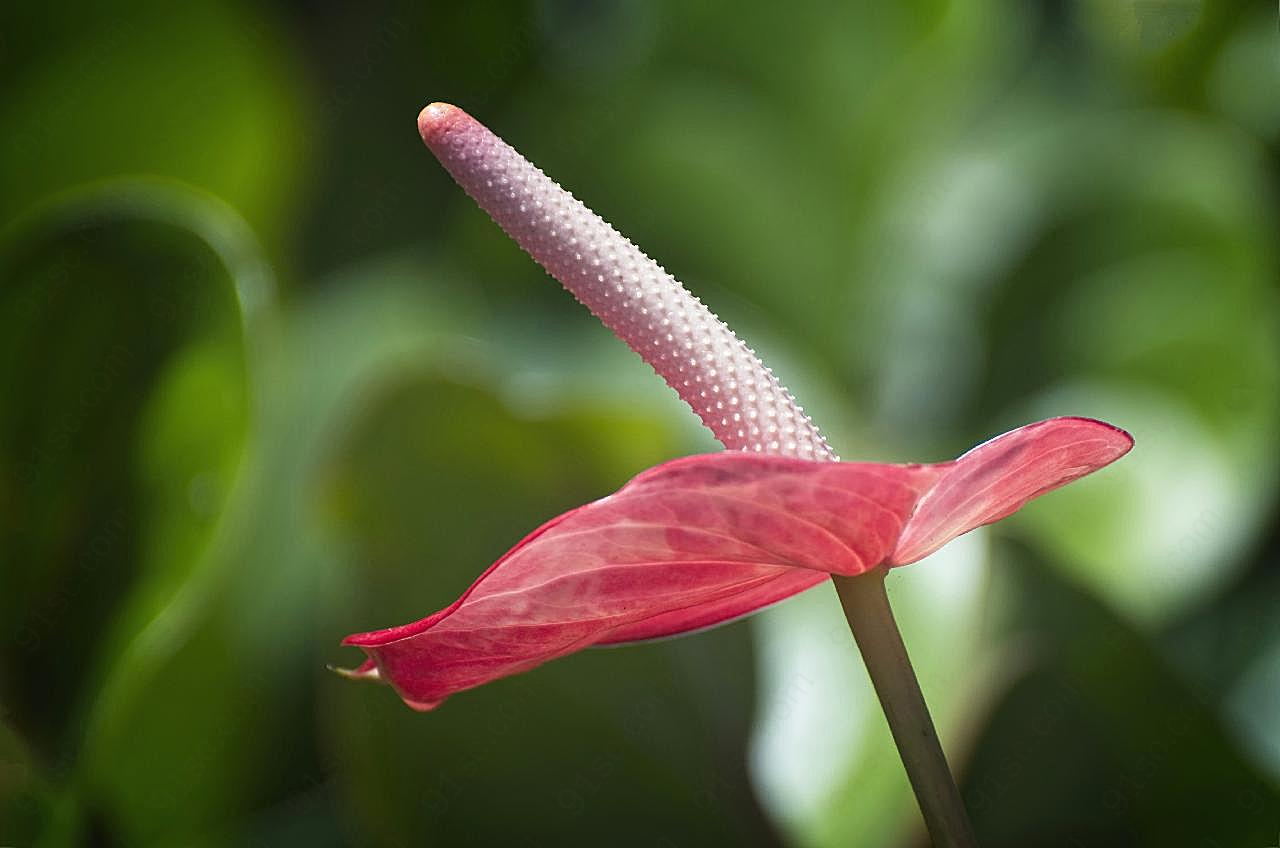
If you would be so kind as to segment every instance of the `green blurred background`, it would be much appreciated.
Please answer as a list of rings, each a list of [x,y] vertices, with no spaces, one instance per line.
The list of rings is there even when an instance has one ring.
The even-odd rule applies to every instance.
[[[582,653],[458,696],[432,715],[412,713],[387,689],[345,681],[324,668],[359,662],[343,635],[410,621],[444,606],[527,529],[665,459],[716,447],[672,394],[470,205],[416,138],[414,117],[429,100],[454,101],[492,127],[678,275],[765,356],[848,459],[944,460],[996,432],[1055,413],[1100,416],[1132,431],[1139,447],[1119,464],[892,576],[889,588],[984,846],[1273,846],[1280,830],[1280,416],[1276,236],[1280,229],[1280,70],[1274,5],[1195,0],[741,4],[644,0],[260,5],[196,0],[178,4],[5,4],[0,26],[0,844],[15,846],[418,845],[921,846],[917,812],[831,591],[822,587],[752,619],[680,641]]]

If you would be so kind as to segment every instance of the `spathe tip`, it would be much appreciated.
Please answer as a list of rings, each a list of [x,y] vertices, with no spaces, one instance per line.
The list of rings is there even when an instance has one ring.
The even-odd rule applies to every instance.
[[[379,681],[381,677],[376,667],[370,667],[366,668],[367,664],[355,669],[343,668],[330,663],[325,665],[327,670],[344,678],[356,680],[366,680]]]

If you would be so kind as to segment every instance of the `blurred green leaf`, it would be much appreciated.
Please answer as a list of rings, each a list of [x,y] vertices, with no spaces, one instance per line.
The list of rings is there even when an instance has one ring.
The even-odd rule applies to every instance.
[[[201,579],[189,581],[130,647],[129,663],[114,677],[94,716],[87,781],[114,813],[113,825],[133,844],[233,843],[272,826],[253,817],[253,811],[312,790],[317,780],[302,783],[294,768],[306,759],[314,744],[310,724],[295,719],[314,695],[314,680],[324,674],[314,638],[335,639],[335,635],[313,631],[322,585],[335,559],[308,518],[307,501],[318,450],[342,428],[348,405],[385,372],[429,351],[446,313],[431,314],[404,284],[418,272],[382,267],[377,289],[345,289],[342,299],[320,298],[258,347],[252,384],[254,417],[244,472],[231,489],[231,499]],[[265,762],[259,753],[283,745],[299,752],[295,760]],[[182,783],[170,779],[175,772],[188,776]]]
[[[178,8],[159,2],[134,3],[127,9],[81,6],[72,13],[55,6],[27,5],[4,12],[7,33],[26,33],[44,49],[31,54],[16,36],[13,51],[1,51],[3,96],[0,103],[0,182],[7,187],[0,199],[0,223],[48,195],[81,183],[127,173],[177,178],[211,192],[233,205],[254,227],[260,238],[273,245],[293,204],[292,194],[308,144],[304,134],[279,132],[282,126],[299,126],[303,117],[297,68],[274,25],[234,4],[200,0]]]
[[[1031,647],[1032,672],[1018,682],[995,709],[965,779],[964,791],[984,846],[1107,844],[1145,846],[1183,844],[1267,846],[1280,816],[1280,787],[1245,757],[1211,708],[1212,700],[1173,671],[1147,640],[1107,606],[1025,551],[1012,549],[999,565],[998,579],[1017,588],[1011,595],[1019,598],[1010,636]]]
[[[139,184],[115,184],[78,194],[40,212],[8,232],[3,260],[4,383],[7,393],[29,401],[5,406],[0,416],[5,448],[5,551],[12,564],[4,568],[6,617],[15,626],[17,650],[5,653],[5,676],[15,698],[40,692],[40,703],[13,702],[14,714],[46,753],[66,754],[79,735],[66,726],[93,688],[84,689],[119,647],[109,637],[113,612],[128,600],[131,585],[172,585],[185,578],[205,543],[238,463],[247,414],[240,303],[216,252],[186,218],[223,214],[179,189]],[[202,424],[174,433],[175,395],[195,406],[181,411]],[[195,504],[194,484],[204,485]]]
[[[1035,315],[1016,308],[1013,288],[993,313],[993,358],[1006,378],[992,377],[986,403],[993,407],[1017,391],[1026,395],[1013,406],[1034,418],[1068,411],[1105,418],[1131,430],[1138,445],[1101,488],[1076,487],[1026,513],[1023,519],[1068,564],[1127,611],[1146,621],[1162,620],[1230,579],[1243,549],[1261,530],[1274,496],[1278,460],[1274,446],[1280,435],[1280,332],[1273,307],[1274,256],[1266,222],[1275,220],[1249,189],[1260,178],[1260,163],[1236,137],[1173,115],[1125,125],[1086,125],[1072,143],[1078,163],[1098,170],[1098,187],[1081,187],[1064,173],[1055,192],[1056,227],[1027,254],[1017,274],[1045,276],[1053,294]],[[1010,374],[1029,359],[1042,363],[1044,377],[1038,387]],[[1082,524],[1086,512],[1103,520]]]
[[[271,282],[238,218],[213,200],[172,184],[123,181],[81,190],[37,210],[7,230],[0,264],[4,355],[0,377],[7,393],[30,401],[0,409],[3,444],[4,537],[3,599],[16,636],[0,656],[0,701],[11,710],[13,725],[36,753],[52,792],[66,792],[55,818],[75,822],[79,780],[93,769],[84,750],[102,743],[93,730],[108,690],[133,662],[137,639],[198,573],[239,470],[249,418],[247,334],[260,327]],[[127,819],[130,812],[98,796],[83,801],[96,815]],[[75,824],[67,824],[67,838],[75,840]],[[44,363],[37,372],[22,365]]]
[[[44,779],[44,769],[38,764],[25,744],[4,720],[8,716],[0,709],[0,839],[9,844],[34,844],[53,817],[53,795]]]
[[[1280,576],[1271,566],[1280,548],[1280,526],[1273,525],[1267,543],[1262,547],[1257,566],[1229,591],[1213,599],[1183,618],[1161,640],[1173,662],[1204,692],[1212,695],[1213,703],[1252,761],[1269,771],[1274,781],[1280,782],[1280,684],[1280,619],[1274,612],[1280,605]]]

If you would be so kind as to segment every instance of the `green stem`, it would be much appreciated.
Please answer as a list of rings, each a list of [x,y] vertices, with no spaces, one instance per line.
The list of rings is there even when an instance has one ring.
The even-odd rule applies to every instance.
[[[833,575],[833,580],[848,622],[884,712],[935,848],[976,848],[977,844],[957,786],[947,763],[916,677],[889,604],[884,583],[888,568],[880,568],[855,577]]]

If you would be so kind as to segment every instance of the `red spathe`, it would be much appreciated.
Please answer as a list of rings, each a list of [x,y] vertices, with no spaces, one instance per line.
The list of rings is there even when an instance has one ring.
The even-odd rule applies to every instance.
[[[857,575],[882,565],[903,565],[925,557],[958,535],[1011,514],[1029,500],[1111,463],[1133,447],[1130,435],[1108,424],[1084,418],[1057,418],[1025,426],[980,445],[953,462],[924,465],[824,462],[739,452],[700,455],[674,460],[643,472],[616,493],[556,517],[529,535],[482,574],[456,603],[413,624],[349,636],[343,644],[360,646],[370,659],[352,674],[387,681],[414,709],[431,709],[456,692],[525,670],[586,647],[669,636],[727,622],[816,585],[832,574]]]

